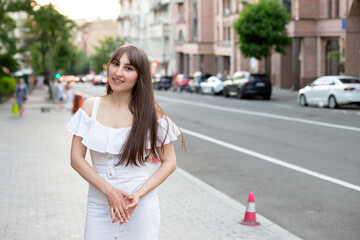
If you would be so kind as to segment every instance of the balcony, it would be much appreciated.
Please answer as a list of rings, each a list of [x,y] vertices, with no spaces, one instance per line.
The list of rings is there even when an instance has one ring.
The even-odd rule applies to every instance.
[[[229,40],[223,40],[218,42],[219,44],[219,46],[226,47],[230,47],[231,45],[231,41]]]

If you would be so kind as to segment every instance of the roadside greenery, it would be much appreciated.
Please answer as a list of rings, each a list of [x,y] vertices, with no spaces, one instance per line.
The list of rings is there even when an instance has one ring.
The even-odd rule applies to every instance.
[[[25,24],[29,29],[27,36],[27,42],[32,52],[32,56],[39,60],[38,54],[40,54],[41,64],[42,69],[34,69],[38,73],[42,72],[45,78],[44,83],[50,87],[49,95],[51,99],[53,97],[52,88],[51,86],[55,79],[55,67],[66,67],[71,65],[71,59],[74,58],[70,49],[72,49],[71,36],[71,30],[75,27],[75,23],[57,11],[52,4],[43,5],[43,6],[36,5],[33,11],[31,11],[28,19]],[[57,62],[54,61],[55,58]]]
[[[291,39],[287,35],[286,25],[291,20],[291,16],[286,10],[284,6],[276,0],[261,0],[258,2],[253,4],[249,4],[245,1],[241,1],[245,5],[245,9],[239,13],[239,17],[233,24],[233,28],[239,39],[238,43],[241,54],[245,57],[254,57],[259,60],[263,58],[269,60],[272,50],[285,55],[285,47],[291,43]],[[267,73],[269,73],[269,61],[267,61]]]
[[[23,11],[28,12],[32,10],[32,4],[35,3],[31,0],[0,0],[0,71],[2,71],[2,68],[5,67],[13,72],[17,70],[18,64],[14,57],[15,54],[23,51],[25,49],[19,49],[18,46],[19,39],[15,37],[14,32],[16,28],[16,23],[14,19],[10,17],[11,12],[12,13]]]
[[[53,99],[53,83],[55,80],[55,74],[75,75],[89,73],[90,69],[99,73],[103,72],[104,68],[113,52],[116,48],[124,43],[119,37],[115,38],[109,37],[105,38],[99,42],[99,46],[95,47],[96,53],[92,56],[87,56],[84,50],[77,50],[73,42],[73,34],[77,27],[75,23],[59,12],[56,9],[52,4],[40,5],[34,0],[0,0],[0,98],[6,94],[12,94],[15,79],[12,78],[4,72],[16,72],[20,66],[14,56],[18,53],[29,51],[31,59],[31,67],[35,76],[44,76],[44,82],[49,88],[49,97]],[[16,26],[16,22],[10,13],[24,11],[27,15],[23,26]],[[15,30],[20,31],[25,39],[22,45],[15,36]]]
[[[12,77],[8,76],[7,74],[1,73],[0,76],[0,102],[7,98],[7,97],[11,96],[15,89],[16,85],[16,80]]]
[[[105,37],[104,39],[99,41],[100,46],[96,47],[95,48],[96,52],[95,54],[91,56],[91,61],[93,69],[95,72],[99,73],[105,70],[105,67],[116,48],[124,44],[124,41],[118,37],[115,38],[111,37]]]

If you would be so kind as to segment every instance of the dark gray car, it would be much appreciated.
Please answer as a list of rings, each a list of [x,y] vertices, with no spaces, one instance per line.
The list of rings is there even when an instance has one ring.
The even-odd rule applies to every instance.
[[[261,96],[263,99],[268,100],[271,98],[272,90],[272,85],[269,79],[266,74],[250,73],[245,71],[235,72],[232,78],[225,81],[224,86],[223,94],[225,97],[234,96],[239,97],[237,98],[243,99],[248,98],[254,96]]]

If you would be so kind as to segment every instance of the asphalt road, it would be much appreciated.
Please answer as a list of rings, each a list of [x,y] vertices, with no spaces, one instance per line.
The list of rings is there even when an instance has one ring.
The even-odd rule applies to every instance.
[[[183,130],[186,142],[186,152],[182,151],[180,144],[176,145],[178,163],[180,167],[243,204],[246,204],[248,193],[252,191],[255,195],[257,211],[277,224],[304,239],[360,239],[360,146],[360,109],[352,106],[335,110],[313,107],[300,107],[296,102],[296,93],[275,88],[271,101],[256,100],[242,100],[231,98],[164,91],[155,91],[156,99],[162,107]],[[83,92],[85,96],[96,96],[104,94],[104,87],[87,84],[77,84],[75,89]]]

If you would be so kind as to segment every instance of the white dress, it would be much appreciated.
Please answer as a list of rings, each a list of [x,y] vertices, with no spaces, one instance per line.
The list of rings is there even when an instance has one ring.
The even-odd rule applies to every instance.
[[[82,142],[90,151],[91,158],[93,167],[96,172],[114,187],[130,194],[138,190],[149,177],[150,174],[146,166],[137,167],[135,166],[114,166],[118,161],[119,153],[132,127],[118,128],[117,129],[104,126],[96,120],[97,110],[100,102],[100,98],[96,96],[93,107],[92,116],[90,117],[80,108],[71,119],[67,126],[67,130],[75,135],[83,138]],[[158,199],[156,189],[150,192],[141,199],[130,218],[128,223],[120,225],[119,222],[113,223],[110,215],[110,208],[106,197],[100,191],[90,184],[89,185],[87,208],[84,236],[84,240],[118,240],[122,239],[131,240],[154,240],[158,239],[158,231],[160,223],[160,215]],[[160,147],[163,140],[165,145],[176,140],[180,133],[179,129],[175,125],[168,117],[165,116],[158,120],[158,140],[155,145]],[[150,149],[150,140],[147,144],[147,149]]]

